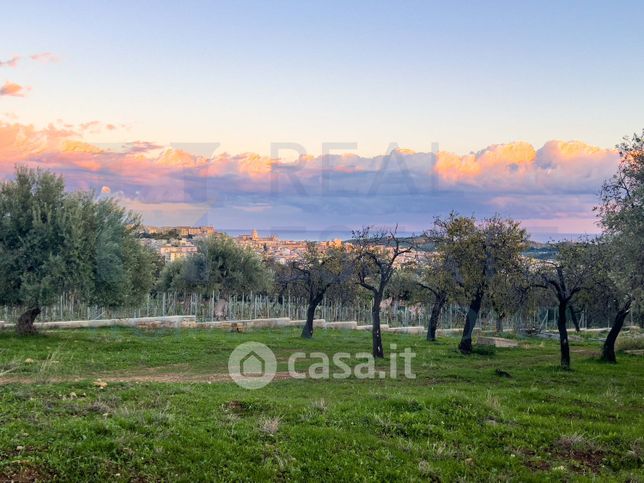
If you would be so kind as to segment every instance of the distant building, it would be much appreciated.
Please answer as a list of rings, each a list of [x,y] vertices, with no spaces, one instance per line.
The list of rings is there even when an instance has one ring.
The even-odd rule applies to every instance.
[[[158,247],[158,251],[161,256],[163,256],[166,262],[170,262],[184,258],[197,252],[197,246],[186,240],[181,240],[170,243],[166,243]]]
[[[240,242],[248,242],[256,244],[268,242],[271,243],[275,243],[280,241],[276,235],[272,235],[267,237],[260,237],[256,229],[253,229],[250,235],[243,234],[238,236],[236,240]]]
[[[216,233],[215,228],[208,226],[195,227],[185,226],[142,226],[140,242],[155,250],[168,262],[179,260],[197,252],[197,247],[193,244],[192,239],[208,236]],[[253,229],[249,234],[243,234],[233,238],[236,243],[253,251],[263,257],[269,257],[280,263],[285,264],[297,259],[306,251],[309,241],[282,240],[275,235],[261,237],[257,230]],[[315,242],[323,253],[331,247],[339,248],[343,246],[348,247],[351,245],[338,240]]]
[[[214,234],[215,232],[214,228],[209,226],[192,227],[188,226],[179,226],[181,227],[176,227],[181,237],[193,237],[206,236]]]
[[[141,227],[140,233],[144,236],[165,237],[193,238],[194,237],[203,237],[211,235],[216,232],[213,226],[200,226],[196,227],[188,226],[165,226],[159,227],[146,225]]]

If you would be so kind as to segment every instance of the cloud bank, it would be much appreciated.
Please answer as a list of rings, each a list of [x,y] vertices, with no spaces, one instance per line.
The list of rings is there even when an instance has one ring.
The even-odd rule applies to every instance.
[[[320,156],[302,155],[293,163],[252,153],[231,154],[214,152],[211,156],[198,155],[198,146],[183,145],[181,149],[140,141],[108,146],[89,144],[83,135],[108,124],[93,121],[75,128],[50,125],[43,129],[16,123],[0,123],[0,177],[11,177],[16,163],[43,167],[62,173],[71,189],[94,189],[99,196],[118,196],[126,205],[143,213],[145,222],[154,224],[205,223],[232,228],[291,228],[321,230],[330,227],[352,227],[373,223],[384,224],[399,223],[411,231],[430,226],[434,216],[445,214],[452,210],[484,217],[497,213],[523,220],[531,231],[566,232],[594,230],[593,208],[602,181],[611,176],[617,166],[618,152],[577,141],[549,141],[537,149],[524,141],[491,145],[477,152],[464,155],[441,151],[435,154],[396,149],[385,155],[365,158],[351,153]]]

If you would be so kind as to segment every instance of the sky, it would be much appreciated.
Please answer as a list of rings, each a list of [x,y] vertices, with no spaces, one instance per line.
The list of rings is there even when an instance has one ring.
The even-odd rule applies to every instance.
[[[238,2],[24,2],[5,4],[0,21],[0,177],[10,177],[15,163],[42,165],[64,174],[71,189],[94,189],[143,213],[144,221],[153,224],[210,224],[220,228],[283,228],[310,229],[398,223],[414,231],[430,225],[433,217],[453,210],[484,217],[496,213],[521,219],[534,234],[596,231],[593,209],[602,180],[613,172],[619,157],[613,147],[622,137],[643,127],[644,33],[640,27],[644,3],[637,1],[416,2],[412,1]]]

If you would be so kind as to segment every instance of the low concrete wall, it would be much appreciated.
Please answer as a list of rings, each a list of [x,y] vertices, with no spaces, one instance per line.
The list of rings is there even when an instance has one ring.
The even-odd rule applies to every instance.
[[[491,345],[497,347],[512,347],[514,348],[519,346],[518,341],[509,339],[494,337],[485,337],[479,336],[477,340],[477,344],[482,345]]]
[[[358,325],[355,330],[366,331],[370,331],[372,330],[372,326],[373,325],[370,324],[366,325]],[[381,327],[381,332],[388,332],[390,328],[388,324],[381,324],[380,329]]]
[[[241,323],[245,324],[250,327],[255,328],[274,328],[287,327],[291,320],[288,317],[284,318],[257,319],[245,321],[236,321],[237,323]]]
[[[606,332],[610,331],[610,327],[598,328],[584,328],[580,328],[580,332]],[[640,330],[640,327],[636,325],[632,325],[628,326],[623,326],[621,330],[623,332],[631,330]],[[544,333],[553,333],[558,335],[558,331],[555,327],[555,329],[551,329],[541,332]],[[574,328],[568,327],[568,332],[575,332]]]
[[[437,332],[437,335],[443,334],[444,335],[452,335],[456,334],[459,335],[463,333],[463,329],[462,327],[460,328],[450,328],[452,329],[447,328],[443,329],[444,328],[438,328],[436,334]],[[473,330],[473,334],[478,334],[482,332],[480,327],[475,327]],[[490,332],[492,331],[487,331]]]
[[[644,350],[640,349],[634,349],[630,350],[625,350],[624,353],[626,354],[640,356],[644,356]]]
[[[292,327],[303,327],[305,324],[306,320],[302,319],[298,320],[291,320],[288,324],[287,326]],[[316,328],[323,328],[326,323],[325,319],[314,319],[313,322],[313,327]]]
[[[237,332],[243,332],[254,329],[297,327],[303,327],[305,320],[292,320],[288,317],[207,322],[197,322],[195,316],[166,316],[162,317],[151,317],[89,320],[42,322],[34,323],[35,327],[40,330],[116,327],[161,328],[193,328],[226,330]],[[355,321],[326,322],[325,319],[314,319],[314,328],[323,329],[352,330],[371,331],[372,325],[360,325]],[[381,331],[395,333],[422,334],[426,331],[423,326],[400,327],[391,327],[387,324],[381,324]],[[15,324],[10,324],[0,321],[0,330],[15,329]]]
[[[400,334],[416,334],[414,335],[424,334],[427,330],[422,326],[409,326],[405,327],[397,327],[389,328],[388,332]]]
[[[242,332],[247,330],[247,324],[239,324],[235,321],[219,321],[215,322],[203,323],[198,324],[198,328],[209,329],[217,329],[233,331]]]
[[[220,329],[238,331],[244,331],[253,328],[275,328],[288,327],[291,321],[288,317],[282,318],[251,319],[243,320],[235,320],[212,322],[207,322],[198,324],[198,327],[203,328]]]
[[[64,321],[37,322],[33,325],[40,330],[65,329],[90,328],[115,327],[167,328],[192,328],[197,327],[196,316],[167,316],[165,317],[153,317],[110,319]],[[1,324],[0,328],[7,329],[14,329],[16,324]]]
[[[357,322],[355,321],[343,321],[341,322],[329,322],[324,325],[325,330],[326,329],[340,329],[355,330],[357,327]]]

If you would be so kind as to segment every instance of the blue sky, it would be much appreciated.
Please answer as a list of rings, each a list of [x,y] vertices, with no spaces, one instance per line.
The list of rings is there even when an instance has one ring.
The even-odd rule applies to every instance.
[[[644,2],[556,1],[424,2],[342,1],[308,2],[282,1],[196,2],[19,2],[3,9],[0,32],[0,62],[19,56],[20,62],[0,69],[0,121],[24,126],[33,125],[33,137],[48,136],[49,150],[64,134],[43,130],[49,126],[72,131],[88,143],[139,141],[162,143],[220,143],[217,153],[270,155],[272,142],[296,142],[312,155],[320,155],[323,143],[344,142],[358,146],[351,151],[369,164],[392,143],[426,153],[436,141],[442,150],[462,157],[455,161],[447,155],[443,164],[445,181],[487,190],[488,195],[466,205],[460,197],[440,199],[441,211],[453,203],[459,210],[488,214],[497,209],[522,218],[531,218],[529,212],[512,210],[510,202],[488,184],[486,172],[505,177],[494,145],[526,141],[537,151],[518,147],[532,167],[560,166],[559,178],[542,186],[559,186],[578,173],[585,201],[582,208],[578,197],[539,213],[539,219],[586,219],[574,226],[590,226],[592,202],[607,170],[596,163],[615,163],[615,155],[596,153],[585,145],[611,149],[622,136],[642,128],[644,63],[644,35],[641,28]],[[275,224],[291,216],[299,228],[311,218],[304,198],[251,217],[258,204],[265,207],[275,202],[244,190],[235,200],[236,208],[252,197],[250,209],[241,207],[251,223]],[[406,215],[401,211],[371,212],[366,208],[346,222],[394,222]],[[95,175],[78,181],[78,186],[100,189],[109,182]],[[122,195],[145,204],[133,179],[117,183],[131,188]],[[543,179],[528,170],[521,180],[535,197],[544,195],[525,179]],[[325,224],[333,222],[346,209],[330,204]],[[30,61],[28,55],[51,52],[57,62]],[[0,144],[11,147],[16,129],[0,134]],[[582,141],[583,145],[548,145],[551,140]],[[219,225],[223,203],[220,198],[212,218]],[[78,128],[93,121],[110,129]],[[474,165],[463,155],[479,151]],[[16,162],[14,148],[6,162]],[[566,206],[577,206],[575,213],[566,212]],[[240,161],[245,174],[249,161]],[[567,196],[576,191],[565,185]]]
[[[381,154],[391,140],[416,150],[428,150],[432,140],[449,150],[462,153],[495,143],[522,140],[538,144],[550,139],[578,139],[605,147],[613,145],[621,136],[639,126],[644,105],[640,82],[644,77],[644,45],[640,21],[644,13],[642,2],[222,2],[62,2],[20,2],[4,10],[0,40],[1,56],[50,50],[61,58],[55,66],[27,66],[9,80],[7,72],[0,72],[5,79],[32,86],[31,96],[7,107],[26,121],[44,124],[58,118],[78,123],[94,119],[131,125],[129,136],[158,141],[219,142],[230,152],[254,151],[267,155],[271,141],[299,142],[317,155],[322,142],[355,141],[361,154]]]

